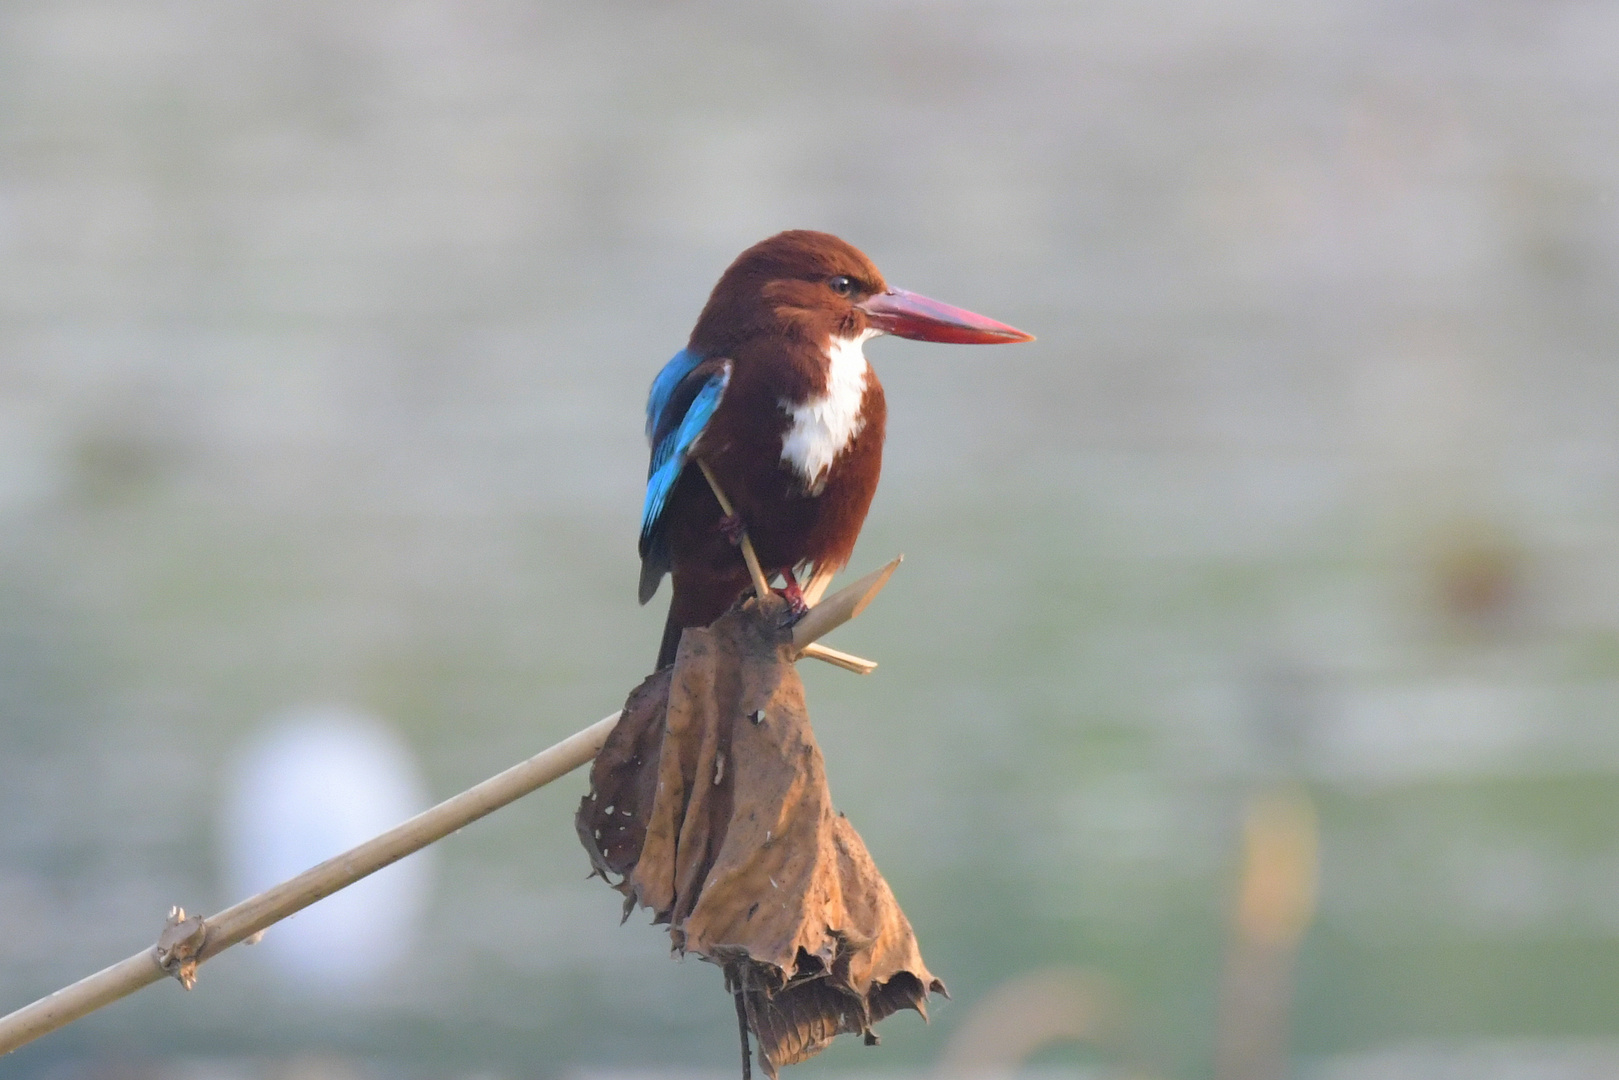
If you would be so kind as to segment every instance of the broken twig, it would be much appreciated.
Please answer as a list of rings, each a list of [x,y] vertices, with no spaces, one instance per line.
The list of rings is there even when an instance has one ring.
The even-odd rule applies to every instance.
[[[858,674],[870,674],[879,666],[876,662],[825,646],[808,644],[800,646],[799,656],[820,660]],[[769,593],[768,578],[762,568],[745,527],[741,531],[740,549],[753,581],[756,595],[762,597]],[[833,577],[833,571],[817,567],[807,587],[801,591],[805,603],[814,609]],[[707,464],[699,460],[698,464],[726,517],[736,517],[734,508]],[[883,572],[882,583],[886,583],[887,576],[898,563],[897,559]],[[823,630],[812,636],[817,637],[827,631]]]
[[[817,565],[815,570],[809,582],[804,586],[802,591],[805,602],[810,607],[816,606],[825,592],[835,574],[831,568]]]
[[[871,674],[878,666],[876,662],[813,642],[798,653],[802,657],[817,659],[857,674]]]
[[[741,552],[753,580],[756,595],[762,597],[769,595],[770,590],[767,577],[762,568],[744,525],[741,533],[740,546]],[[719,485],[715,477],[707,464],[699,460],[698,464],[725,515],[733,518],[737,516],[733,506]]]
[[[847,586],[812,608],[793,628],[793,640],[802,655],[808,645],[832,630],[860,614],[882,589],[903,560],[902,554],[887,564]]]

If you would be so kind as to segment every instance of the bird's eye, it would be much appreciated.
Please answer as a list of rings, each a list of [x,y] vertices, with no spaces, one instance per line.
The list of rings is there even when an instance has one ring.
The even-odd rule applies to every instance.
[[[838,275],[829,279],[828,284],[832,291],[841,296],[848,296],[854,290],[854,282],[849,276]]]

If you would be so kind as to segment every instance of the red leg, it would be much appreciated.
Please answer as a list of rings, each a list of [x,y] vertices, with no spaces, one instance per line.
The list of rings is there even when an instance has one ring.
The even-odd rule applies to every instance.
[[[779,593],[788,601],[790,620],[795,623],[807,613],[809,609],[801,589],[790,567],[781,571],[785,584]]]

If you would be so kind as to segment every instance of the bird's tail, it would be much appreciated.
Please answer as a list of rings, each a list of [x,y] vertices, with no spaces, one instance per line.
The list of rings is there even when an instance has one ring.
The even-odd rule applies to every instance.
[[[676,569],[671,573],[672,597],[655,668],[660,669],[674,662],[682,632],[689,627],[706,627],[726,612],[751,585],[749,573],[739,557],[735,572],[717,574],[708,570]]]

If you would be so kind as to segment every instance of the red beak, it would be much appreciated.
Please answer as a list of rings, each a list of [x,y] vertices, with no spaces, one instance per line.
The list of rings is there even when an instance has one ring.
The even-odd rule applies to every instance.
[[[980,315],[901,289],[892,289],[875,295],[856,305],[867,313],[869,323],[884,332],[907,338],[945,343],[986,344],[1025,342],[1034,340],[1033,335]]]

